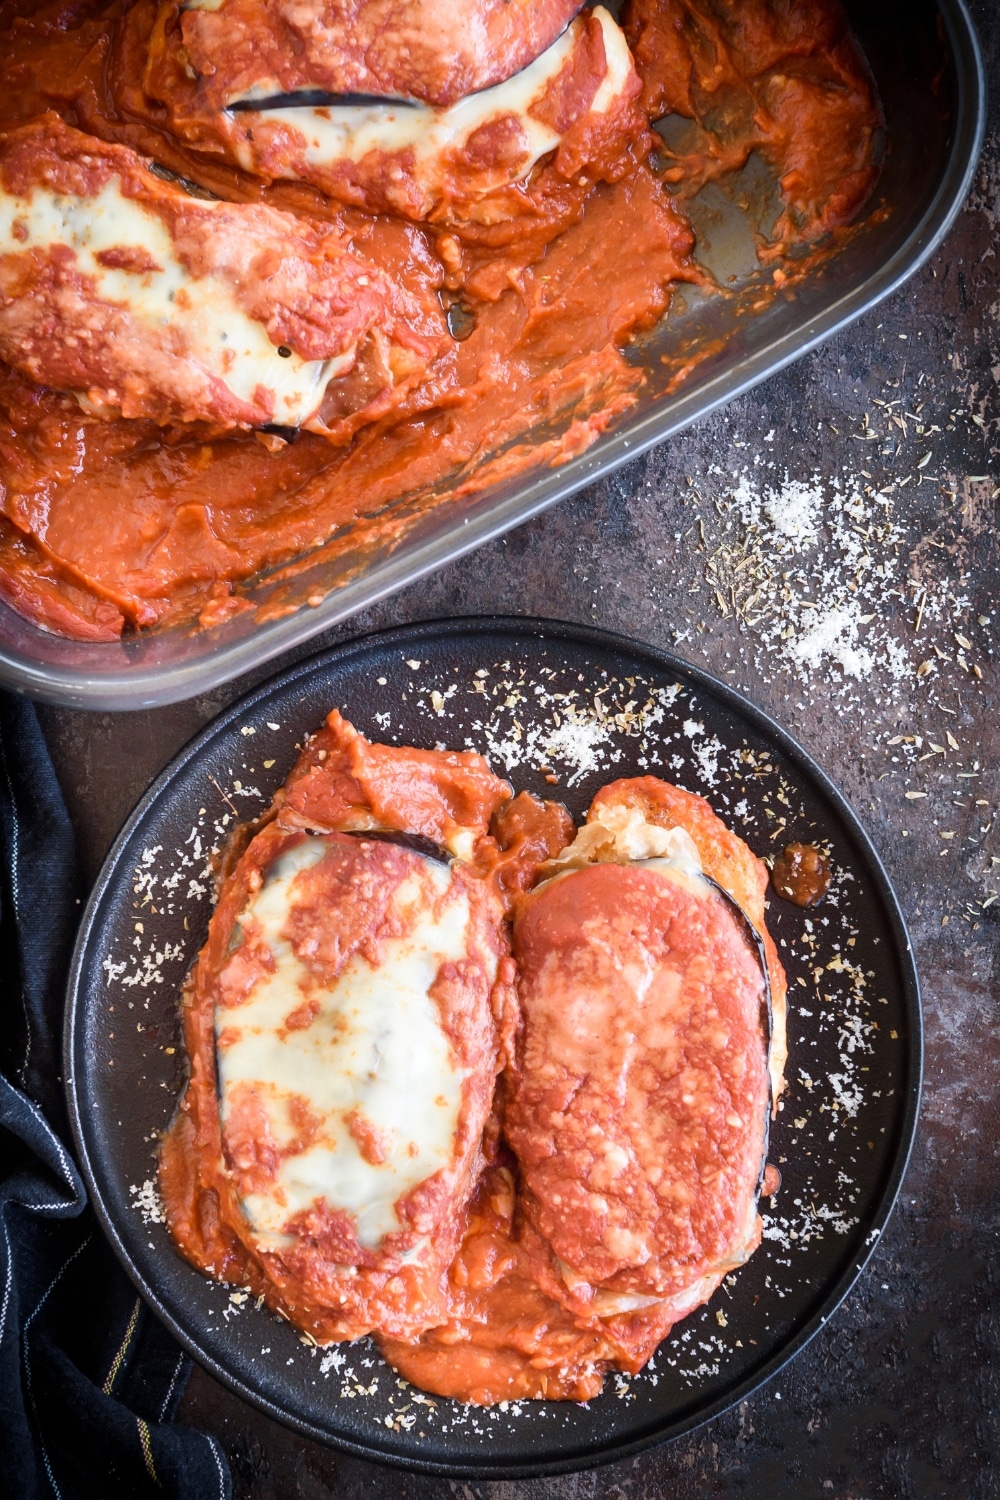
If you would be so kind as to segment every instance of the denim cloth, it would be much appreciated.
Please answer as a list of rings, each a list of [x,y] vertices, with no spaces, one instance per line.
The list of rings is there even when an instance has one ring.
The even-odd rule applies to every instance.
[[[216,1440],[170,1422],[189,1373],[190,1361],[135,1294],[97,1225],[70,1144],[61,1078],[61,1029],[66,975],[82,900],[72,829],[34,708],[25,700],[0,693],[0,1319],[0,1495],[15,1500],[156,1500],[230,1500],[231,1488],[225,1457]]]

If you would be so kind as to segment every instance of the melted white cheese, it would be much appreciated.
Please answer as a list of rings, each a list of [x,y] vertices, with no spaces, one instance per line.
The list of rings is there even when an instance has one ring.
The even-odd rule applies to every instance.
[[[589,863],[609,862],[626,864],[636,862],[674,870],[680,875],[705,887],[700,878],[703,872],[699,852],[690,835],[680,826],[668,828],[646,821],[640,809],[622,804],[602,805],[579,831],[573,842],[547,863],[546,869],[554,871],[577,868]]]
[[[607,72],[591,105],[591,113],[605,114],[621,93],[632,71],[632,57],[624,34],[607,11],[598,5],[592,14],[601,22],[606,58]]]
[[[525,177],[540,157],[559,146],[562,134],[529,113],[568,60],[580,37],[583,23],[577,19],[533,63],[506,81],[473,94],[446,108],[389,104],[288,108],[249,112],[242,116],[252,133],[255,122],[273,122],[295,130],[305,139],[305,161],[322,168],[341,160],[360,161],[371,151],[388,154],[413,151],[416,177],[432,176],[436,165],[447,151],[460,151],[478,129],[497,118],[516,116],[523,138],[523,154],[518,163],[515,179]],[[631,57],[622,31],[602,6],[592,12],[603,28],[607,70],[590,110],[604,114],[619,94],[631,71]],[[236,150],[243,167],[253,170],[254,143],[241,139]],[[240,100],[273,92],[273,86],[263,83]]]
[[[322,1124],[317,1139],[304,1151],[284,1158],[273,1190],[244,1198],[245,1215],[264,1246],[279,1244],[289,1218],[319,1200],[354,1217],[360,1244],[372,1248],[399,1226],[395,1202],[452,1161],[465,1072],[457,1063],[429,992],[442,963],[464,956],[469,915],[468,898],[457,886],[436,915],[426,907],[427,879],[438,897],[449,892],[451,869],[428,860],[395,890],[393,906],[403,916],[416,918],[407,936],[385,940],[378,968],[356,954],[331,988],[309,987],[306,971],[283,935],[300,870],[324,857],[325,841],[315,838],[304,841],[277,865],[240,920],[258,924],[276,963],[273,972],[259,979],[242,1004],[216,1008],[216,1030],[238,1033],[238,1039],[219,1050],[218,1069],[224,1131],[234,1088],[250,1084],[265,1108],[272,1139],[287,1146],[297,1134],[287,1108],[290,1095],[300,1096]],[[358,1109],[387,1145],[383,1164],[366,1161],[349,1129],[346,1117]],[[319,1012],[307,1028],[283,1032],[287,1016],[310,998],[320,1001]]]
[[[691,863],[686,854],[664,858],[658,857],[643,859],[641,863],[643,869],[650,869],[660,872],[695,896],[704,897],[712,893],[712,887],[703,879],[700,862],[695,866]]]
[[[137,322],[156,332],[170,326],[179,330],[192,357],[242,401],[251,402],[258,385],[275,392],[274,423],[299,427],[319,409],[328,380],[353,365],[354,350],[336,360],[306,361],[294,353],[281,357],[263,325],[240,308],[227,281],[219,277],[194,278],[178,259],[166,224],[153,212],[123,195],[116,179],[88,198],[60,195],[39,186],[26,198],[0,192],[0,253],[16,254],[57,245],[72,249],[80,272],[94,281],[99,298],[126,307]],[[162,269],[139,273],[105,267],[95,258],[100,252],[120,247],[142,250]]]
[[[617,846],[629,861],[667,861],[694,877],[703,873],[700,856],[693,840],[686,830],[678,826],[667,828],[648,822],[637,808],[610,808],[599,811],[596,821],[614,830]],[[614,822],[615,814],[626,814],[619,822]]]
[[[478,828],[458,826],[449,834],[445,838],[445,845],[450,853],[455,857],[461,860],[467,861],[471,860],[479,832]]]

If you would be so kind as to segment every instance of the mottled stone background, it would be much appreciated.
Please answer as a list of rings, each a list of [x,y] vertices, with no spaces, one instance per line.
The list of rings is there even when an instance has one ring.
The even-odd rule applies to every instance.
[[[749,1500],[980,1500],[1000,1494],[998,1339],[1000,912],[999,786],[1000,428],[1000,5],[981,0],[975,5],[994,89],[989,138],[973,198],[932,262],[898,294],[826,347],[683,436],[535,521],[354,620],[329,640],[415,619],[494,611],[589,621],[666,646],[731,682],[789,727],[841,787],[874,837],[907,912],[922,978],[927,1030],[926,1084],[919,1137],[900,1203],[866,1273],[830,1324],[782,1376],[695,1434],[629,1462],[559,1480],[459,1483],[386,1471],[314,1445],[266,1420],[196,1369],[180,1417],[217,1434],[230,1456],[239,1500],[472,1497],[494,1500],[745,1497]],[[208,697],[152,713],[101,716],[47,709],[43,714],[91,872],[95,873],[118,827],[155,773],[202,724],[251,683],[247,679]],[[785,535],[779,501],[766,502],[788,479],[818,489],[836,512],[838,491],[861,496],[856,512],[813,539]],[[837,654],[862,674],[844,676]],[[814,631],[825,620],[829,651]]]

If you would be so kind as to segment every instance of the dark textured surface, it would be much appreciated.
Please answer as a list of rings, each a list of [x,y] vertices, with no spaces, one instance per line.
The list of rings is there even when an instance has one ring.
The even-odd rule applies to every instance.
[[[1000,517],[1000,7],[983,0],[976,7],[994,91],[991,130],[975,194],[941,251],[915,281],[839,339],[696,429],[526,527],[355,620],[331,640],[405,620],[498,610],[598,623],[671,648],[734,684],[790,728],[837,782],[875,838],[909,919],[923,984],[928,1042],[924,1108],[915,1154],[898,1209],[865,1276],[833,1321],[783,1376],[696,1434],[632,1462],[560,1480],[466,1484],[392,1474],[315,1446],[263,1419],[196,1370],[181,1415],[219,1436],[230,1455],[240,1500],[477,1497],[487,1500],[742,1496],[750,1500],[966,1500],[998,1494],[998,1339],[1000,903],[984,905],[1000,887],[1000,674],[998,670]],[[163,762],[250,680],[166,711],[126,716],[43,713],[91,874],[129,810]],[[749,471],[751,496],[783,481],[835,477],[864,497],[851,539],[837,529],[798,562],[775,552],[787,544],[780,503],[760,530],[731,497],[740,471]],[[855,581],[862,676],[846,680],[825,655],[812,666],[800,600],[835,601]],[[800,566],[813,577],[813,592],[794,576]]]

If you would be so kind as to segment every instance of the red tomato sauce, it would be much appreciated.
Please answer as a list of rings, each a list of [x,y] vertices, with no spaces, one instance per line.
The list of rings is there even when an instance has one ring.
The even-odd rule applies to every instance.
[[[419,223],[342,206],[304,183],[261,181],[170,133],[170,111],[143,91],[157,11],[155,0],[0,0],[0,130],[20,125],[50,109],[91,135],[130,146],[163,167],[234,203],[261,201],[340,226],[355,246],[420,298],[458,309],[457,335],[415,389],[341,448],[309,432],[290,443],[263,432],[216,433],[206,424],[159,426],[148,420],[99,419],[76,402],[0,365],[0,593],[42,627],[93,641],[185,621],[209,627],[255,605],[246,595],[256,579],[277,576],[317,548],[353,550],[389,545],[403,524],[392,507],[405,494],[422,508],[542,463],[557,464],[583,450],[636,400],[645,377],[623,352],[630,338],[662,317],[678,282],[706,282],[692,255],[694,237],[683,211],[683,195],[760,150],[773,165],[786,206],[773,242],[761,252],[777,256],[850,220],[871,192],[879,102],[836,0],[808,0],[790,10],[769,0],[632,0],[622,16],[644,89],[640,102],[649,121],[669,111],[694,121],[690,150],[669,152],[633,115],[595,144],[582,171],[568,146],[487,201],[491,209],[459,222]]]

